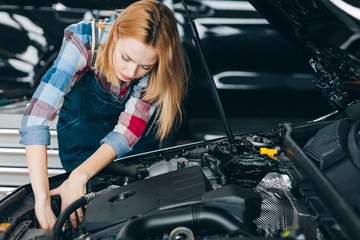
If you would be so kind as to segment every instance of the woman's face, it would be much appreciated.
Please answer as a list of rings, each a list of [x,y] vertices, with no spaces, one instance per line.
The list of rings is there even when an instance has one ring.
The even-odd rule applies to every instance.
[[[154,48],[150,46],[146,45],[139,41],[133,38],[119,38],[116,42],[114,51],[113,56],[113,62],[117,77],[124,82],[128,82],[134,79],[142,77],[148,73],[157,64],[158,58]]]

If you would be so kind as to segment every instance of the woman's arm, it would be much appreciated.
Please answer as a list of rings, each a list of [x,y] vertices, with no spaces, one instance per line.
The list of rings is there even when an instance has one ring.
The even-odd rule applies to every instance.
[[[102,169],[116,157],[116,154],[112,147],[105,143],[94,153],[94,154],[72,172],[69,177],[60,187],[49,192],[49,185],[47,167],[47,148],[43,145],[26,145],[26,155],[30,178],[36,201],[35,208],[36,214],[41,228],[46,229],[52,229],[56,223],[56,218],[51,208],[50,196],[55,195],[61,195],[62,204],[61,209],[65,209],[70,204],[86,194],[86,184],[88,180]],[[70,217],[73,227],[77,227],[76,217],[74,213]],[[80,222],[82,221],[83,215],[81,209],[77,209],[77,214]]]
[[[71,25],[65,29],[63,42],[58,56],[51,68],[47,72],[43,77],[32,98],[29,106],[25,112],[22,121],[22,127],[19,131],[21,135],[20,143],[26,145],[26,150],[27,162],[32,186],[35,196],[35,211],[41,228],[53,228],[55,223],[56,219],[51,207],[47,169],[47,156],[46,145],[50,145],[50,138],[49,125],[54,119],[63,101],[63,97],[81,76],[90,64],[91,56],[91,51],[88,46],[91,39],[91,24],[89,20]]]
[[[116,153],[110,145],[104,143],[99,147],[97,151],[79,166],[73,170],[66,181],[64,181],[62,185],[55,189],[51,191],[51,195],[60,195],[62,201],[61,212],[70,204],[86,194],[86,185],[87,181],[102,169],[114,159],[116,158]],[[79,222],[82,222],[83,216],[82,208],[78,208],[76,212]],[[70,217],[70,219],[74,228],[77,228],[77,222],[75,212]]]
[[[36,201],[35,207],[35,211],[41,228],[46,229],[51,229],[55,226],[56,218],[51,208],[51,204],[49,190],[49,185],[47,167],[47,147],[44,145],[26,145],[26,156],[29,172],[32,187]]]
[[[99,147],[97,151],[84,162],[74,170],[71,174],[77,176],[85,181],[85,183],[92,177],[96,174],[101,170],[113,160],[116,158],[116,153],[111,146],[105,143]]]

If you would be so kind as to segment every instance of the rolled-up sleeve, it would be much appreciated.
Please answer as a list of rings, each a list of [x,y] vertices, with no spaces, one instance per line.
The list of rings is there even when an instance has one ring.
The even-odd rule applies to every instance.
[[[21,134],[21,138],[20,143],[26,145],[50,145],[50,136],[49,127],[47,126],[33,126],[29,127],[26,127],[20,128],[19,133]]]

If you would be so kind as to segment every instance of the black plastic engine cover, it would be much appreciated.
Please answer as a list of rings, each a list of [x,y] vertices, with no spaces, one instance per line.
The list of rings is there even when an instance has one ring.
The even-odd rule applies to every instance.
[[[88,205],[85,215],[84,223],[88,231],[95,231],[119,223],[123,222],[132,217],[138,217],[144,214],[154,211],[171,207],[186,205],[193,203],[201,202],[201,198],[203,194],[211,189],[210,184],[200,168],[201,167],[194,166],[135,182],[118,188],[106,194],[95,199]]]

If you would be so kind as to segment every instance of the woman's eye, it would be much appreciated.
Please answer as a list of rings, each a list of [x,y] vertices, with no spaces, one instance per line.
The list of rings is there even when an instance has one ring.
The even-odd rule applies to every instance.
[[[122,59],[127,62],[130,61],[130,60],[126,58],[122,55]]]
[[[150,67],[146,67],[142,66],[143,69],[147,71],[151,69]]]

